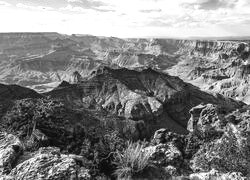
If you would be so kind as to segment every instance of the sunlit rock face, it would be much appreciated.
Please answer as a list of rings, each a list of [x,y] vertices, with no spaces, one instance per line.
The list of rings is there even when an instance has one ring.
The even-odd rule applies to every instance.
[[[0,35],[1,42],[0,47],[0,56],[1,62],[0,71],[1,83],[17,84],[30,87],[41,92],[47,91],[56,86],[63,80],[72,81],[71,74],[77,71],[82,77],[86,77],[95,69],[102,65],[113,67],[124,67],[132,69],[147,67],[152,67],[160,70],[164,70],[174,65],[179,61],[174,53],[182,46],[182,41],[166,39],[126,39],[110,38],[90,36],[80,36],[74,35],[70,36],[62,35],[55,33],[8,33]]]
[[[23,148],[22,143],[19,139],[19,138],[11,134],[6,134],[8,133],[1,132],[0,137],[0,175],[3,174],[9,173],[11,170],[18,157],[22,152]]]
[[[241,100],[247,103],[249,102],[248,81],[249,83],[249,53],[250,55],[249,46],[249,41],[192,41],[184,41],[184,45],[180,46],[179,53],[184,55],[180,59],[179,63],[166,71],[173,75],[179,75],[183,79],[199,87],[203,90],[211,92],[221,93],[225,96],[235,98],[233,99]]]
[[[14,135],[5,133],[1,133],[0,148],[1,155],[0,170],[0,174],[1,178],[6,179],[23,179],[27,180],[36,179],[47,179],[45,180],[54,179],[80,179],[84,180],[91,179],[88,169],[79,166],[78,163],[84,161],[84,157],[78,156],[71,154],[72,155],[61,154],[59,148],[53,147],[45,147],[41,148],[35,152],[26,152],[23,155],[24,147],[22,142]]]
[[[240,179],[244,180],[249,178],[249,155],[250,151],[249,140],[249,105],[232,112],[228,112],[226,108],[211,104],[204,104],[193,107],[190,111],[191,117],[188,124],[189,135],[182,135],[172,132],[172,130],[167,128],[162,128],[156,131],[149,146],[145,148],[145,152],[151,152],[150,160],[152,164],[164,170],[163,172],[169,175],[173,178],[184,178],[184,176],[189,179]]]
[[[17,180],[22,179],[28,180],[35,179],[42,179],[46,180],[53,179],[66,179],[64,180],[71,179],[79,179],[86,180],[91,179],[89,172],[86,168],[78,166],[76,161],[81,161],[81,157],[73,155],[69,155],[61,154],[58,148],[47,147],[45,148],[41,148],[36,152],[34,154],[31,158],[19,164],[11,171],[10,176]]]
[[[227,108],[230,111],[237,107],[241,107],[243,104],[230,99],[226,99],[221,96],[214,96],[199,90],[195,87],[182,81],[182,80],[151,69],[146,69],[138,71],[125,69],[112,69],[108,67],[102,67],[93,72],[90,78],[82,81],[76,84],[65,84],[65,86],[61,85],[50,92],[43,94],[62,99],[65,103],[74,106],[106,111],[107,112],[118,116],[123,117],[137,121],[143,120],[153,130],[158,127],[163,126],[168,126],[176,131],[176,132],[185,133],[189,116],[189,112],[190,108],[203,102],[214,103]]]
[[[205,40],[186,40],[164,39],[125,39],[74,35],[70,36],[53,33],[7,33],[0,35],[1,42],[0,45],[0,83],[17,84],[29,87],[40,92],[47,92],[54,88],[63,81],[67,81],[73,83],[78,80],[90,76],[91,72],[104,65],[112,68],[123,67],[130,69],[142,69],[146,66],[178,76],[196,85],[205,90],[223,94],[223,95],[248,102],[249,98],[248,88],[249,74],[249,41],[227,41]],[[71,75],[76,72],[79,73],[77,80]]]

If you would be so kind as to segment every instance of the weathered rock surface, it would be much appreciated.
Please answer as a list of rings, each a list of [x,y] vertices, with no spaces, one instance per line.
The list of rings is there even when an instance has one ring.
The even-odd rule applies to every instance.
[[[0,44],[1,59],[0,70],[0,78],[2,83],[17,84],[35,89],[40,92],[46,92],[56,87],[62,81],[76,82],[81,77],[86,77],[90,75],[92,71],[103,65],[111,67],[123,67],[131,69],[140,69],[146,67],[150,67],[162,71],[167,71],[172,75],[180,76],[184,79],[198,86],[202,89],[222,94],[246,102],[250,101],[250,96],[248,91],[249,73],[249,41],[232,41],[184,40],[162,39],[124,39],[74,35],[70,36],[53,33],[16,33],[10,34],[0,34],[1,43]],[[77,71],[79,73],[76,79],[70,75]]]
[[[17,180],[29,180],[33,179],[54,180],[71,180],[75,179],[84,180],[91,179],[88,170],[78,165],[77,159],[74,159],[74,156],[67,155],[61,154],[59,148],[46,147],[48,148],[41,148],[36,152],[34,153],[32,157],[19,164],[10,172],[10,176]]]
[[[241,100],[247,103],[249,102],[249,94],[248,90],[249,78],[249,57],[250,53],[248,41],[194,41],[184,41],[180,47],[178,53],[184,56],[179,58],[179,63],[168,70],[171,75],[179,75],[183,79],[199,87],[203,90],[223,94],[224,96],[231,97],[238,100]]]
[[[221,180],[226,180],[230,179],[235,180],[247,180],[248,178],[244,176],[240,173],[236,172],[223,173],[219,173],[221,172],[215,170],[211,170],[211,171],[203,173],[195,173],[190,175],[189,178],[191,180],[214,180],[212,179],[218,180],[216,179]]]
[[[250,151],[249,140],[249,115],[248,106],[242,109],[229,114],[224,111],[220,111],[218,107],[208,104],[209,105],[195,107],[190,113],[198,112],[196,116],[191,118],[189,124],[192,124],[191,132],[188,137],[187,148],[193,151],[192,164],[191,168],[195,171],[208,171],[214,168],[222,172],[228,172],[230,171],[241,172],[245,175],[249,174],[249,161],[250,163],[249,155]],[[199,112],[196,111],[198,108]],[[199,118],[197,116],[199,113]]]
[[[1,132],[0,135],[0,177],[2,173],[3,174],[9,173],[13,167],[14,164],[22,152],[23,148],[22,142],[15,136],[11,134],[6,134],[8,133]]]
[[[84,157],[71,154],[66,155],[60,153],[60,149],[56,147],[43,147],[38,150],[34,152],[25,151],[25,145],[17,136],[5,132],[1,132],[0,137],[0,179],[3,180],[26,180],[41,179],[46,180],[63,179],[67,180],[72,179],[80,179],[84,180],[87,179],[91,179],[89,172],[89,170],[83,167],[85,161]]]
[[[0,74],[1,82],[21,85],[31,87],[41,92],[47,91],[57,83],[64,80],[71,81],[71,74],[77,70],[81,76],[87,76],[91,72],[101,65],[116,66],[131,68],[136,68],[144,66],[153,66],[161,68],[166,68],[176,64],[176,58],[172,55],[177,49],[175,40],[166,40],[156,39],[152,40],[146,39],[121,39],[112,37],[108,38],[104,37],[86,36],[81,36],[75,35],[69,36],[56,33],[5,33],[0,35],[0,52],[2,52],[0,58],[1,59]]]
[[[190,110],[191,117],[188,123],[187,129],[190,131],[198,130],[204,133],[206,133],[206,131],[211,131],[211,129],[215,130],[217,131],[222,130],[223,126],[226,123],[223,116],[222,115],[223,112],[224,116],[227,112],[227,110],[225,108],[223,109],[217,106],[210,104],[206,104],[208,105],[199,105],[195,107]]]
[[[190,108],[203,102],[210,103],[219,104],[226,107],[229,111],[244,104],[228,99],[226,99],[219,95],[216,97],[207,93],[200,91],[193,86],[185,83],[177,77],[174,77],[149,69],[138,71],[123,69],[113,69],[106,67],[104,67],[93,72],[91,78],[80,83],[58,88],[45,94],[54,97],[63,99],[67,103],[72,105],[83,106],[86,108],[102,109],[110,113],[137,121],[139,120],[143,120],[147,123],[151,123],[152,127],[158,125],[171,128],[179,132],[185,132],[187,124]],[[154,119],[160,119],[155,121]]]
[[[179,135],[163,128],[156,131],[147,150],[153,151],[151,159],[153,164],[160,168],[164,167],[165,171],[164,172],[170,175],[174,178],[201,179],[248,179],[250,174],[249,168],[250,140],[249,142],[250,134],[249,124],[250,122],[249,105],[233,112],[227,112],[225,109],[215,105],[209,104],[204,105],[198,105],[190,110],[191,116],[187,127],[190,131],[188,135]]]

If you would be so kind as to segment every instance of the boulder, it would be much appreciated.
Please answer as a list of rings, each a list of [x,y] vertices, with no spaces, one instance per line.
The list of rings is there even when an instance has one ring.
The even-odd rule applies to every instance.
[[[182,154],[180,150],[172,143],[169,143],[165,144],[160,144],[154,147],[154,152],[151,159],[152,159],[153,163],[162,166],[166,167],[164,166],[172,165],[176,167],[178,167],[182,161]]]
[[[191,132],[192,132],[195,130],[205,133],[216,130],[217,131],[221,131],[225,125],[226,123],[225,119],[224,118],[221,114],[221,109],[217,106],[212,104],[209,104],[205,105],[199,105],[195,107],[190,110],[191,117],[188,123],[187,129]]]
[[[175,144],[175,147],[176,145],[179,149],[183,149],[182,148],[184,144],[184,137],[186,136],[178,134],[170,131],[167,129],[163,128],[158,130],[154,133],[153,139],[151,141],[152,144],[157,145],[163,143],[167,143],[169,142]]]
[[[166,141],[165,137],[167,132],[168,132],[168,130],[164,128],[158,130],[154,133],[153,140],[152,141],[157,144],[163,143],[167,142]]]
[[[200,104],[200,105],[194,107],[188,112],[192,115],[191,116],[188,122],[187,129],[188,131],[193,132],[197,125],[200,115],[201,111],[205,108],[205,106]]]
[[[18,157],[21,153],[23,149],[23,147],[21,141],[15,136],[11,134],[8,134],[4,132],[1,132],[0,135],[0,175],[3,174],[9,173]]]
[[[219,171],[212,169],[214,170],[212,170],[208,172],[194,173],[189,176],[189,179],[192,180],[210,180],[214,179],[227,180],[247,180],[247,177],[243,176],[242,173],[234,172],[224,173],[220,173]]]
[[[75,158],[69,155],[61,154],[59,148],[47,147],[45,148],[41,148],[36,152],[34,154],[31,158],[19,164],[11,171],[10,175],[16,180],[29,180],[33,179],[54,180],[71,180],[78,179],[82,180],[91,179],[88,169],[79,166],[77,160],[78,162],[79,157]]]

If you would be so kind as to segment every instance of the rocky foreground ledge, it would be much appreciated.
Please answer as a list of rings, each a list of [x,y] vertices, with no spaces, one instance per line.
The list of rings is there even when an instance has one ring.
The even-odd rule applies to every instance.
[[[246,180],[250,178],[250,170],[249,165],[250,159],[250,107],[247,106],[231,113],[225,113],[225,111],[216,105],[208,104],[206,105],[198,105],[190,110],[191,117],[188,123],[189,135],[181,135],[174,133],[167,129],[159,129],[145,146],[141,150],[150,155],[147,166],[139,172],[129,174],[123,179],[185,179],[196,180],[229,179]],[[28,150],[25,144],[27,144],[16,135],[10,134],[2,131],[0,137],[0,179],[5,180],[21,180],[42,179],[46,180],[79,179],[109,179],[114,177],[102,173],[96,174],[91,173],[95,159],[91,159],[82,153],[77,155],[61,151],[59,147],[45,147],[41,144],[36,147],[37,150]],[[37,133],[36,139],[45,140],[46,137],[41,138],[41,134]],[[117,141],[117,133],[112,141]],[[82,146],[82,151],[87,149]],[[108,150],[115,151],[113,148]]]

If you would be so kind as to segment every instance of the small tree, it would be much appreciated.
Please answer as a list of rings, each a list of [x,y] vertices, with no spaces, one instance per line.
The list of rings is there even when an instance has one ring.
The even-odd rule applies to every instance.
[[[1,123],[4,129],[9,132],[17,135],[22,139],[27,140],[32,147],[33,141],[32,136],[33,134],[37,135],[39,134],[43,135],[42,131],[39,130],[44,130],[49,131],[51,128],[56,133],[64,123],[60,117],[60,113],[64,108],[63,104],[59,101],[49,98],[44,98],[40,99],[25,99],[16,101],[14,105],[6,114],[2,119]]]

